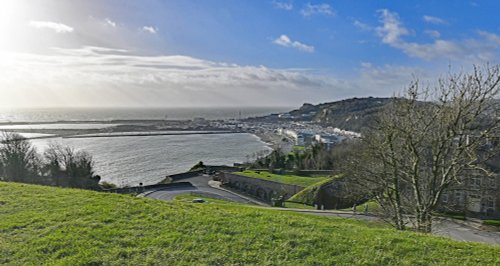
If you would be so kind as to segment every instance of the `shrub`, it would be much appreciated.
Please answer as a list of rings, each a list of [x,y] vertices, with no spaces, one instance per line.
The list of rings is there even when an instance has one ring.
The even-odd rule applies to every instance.
[[[490,225],[500,227],[500,220],[484,220],[483,223],[485,225]]]

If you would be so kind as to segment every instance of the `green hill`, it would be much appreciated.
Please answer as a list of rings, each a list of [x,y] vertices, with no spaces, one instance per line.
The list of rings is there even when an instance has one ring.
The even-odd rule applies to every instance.
[[[306,187],[329,178],[325,176],[317,177],[313,177],[293,175],[283,174],[274,174],[267,171],[260,171],[246,170],[242,172],[233,172],[233,174],[244,176],[261,179],[280,183],[301,186]]]
[[[411,265],[420,264],[477,264],[492,265],[500,263],[500,247],[457,242],[442,238],[406,232],[399,232],[374,224],[346,219],[322,217],[227,204],[198,204],[182,202],[167,202],[121,195],[79,190],[0,182],[0,264],[17,265],[39,265],[43,264],[76,265],[168,265],[268,264],[301,265],[364,264],[368,265],[403,264]]]
[[[342,129],[360,132],[365,128],[372,126],[375,121],[377,121],[379,115],[383,108],[394,99],[388,98],[380,98],[368,97],[366,98],[354,98],[315,105],[305,104],[300,108],[289,113],[295,117],[303,117],[321,125],[337,127]],[[307,114],[311,114],[310,118]]]

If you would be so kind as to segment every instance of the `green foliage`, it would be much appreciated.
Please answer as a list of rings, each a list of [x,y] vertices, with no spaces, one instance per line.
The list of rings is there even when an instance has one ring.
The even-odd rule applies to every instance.
[[[314,207],[309,205],[307,205],[303,203],[299,203],[295,202],[285,201],[283,207],[285,208],[302,209],[314,209]]]
[[[352,265],[422,265],[437,264],[460,265],[494,265],[500,263],[500,247],[453,241],[448,239],[408,232],[399,232],[389,228],[366,222],[330,217],[322,217],[228,204],[196,204],[174,201],[168,202],[117,194],[0,182],[0,264],[15,265],[237,265]]]
[[[367,202],[366,202],[357,206],[357,211],[360,212],[364,212],[365,208],[367,208],[367,211],[370,213],[378,213],[382,211],[382,210],[379,204],[375,201],[369,201]],[[348,208],[342,209],[340,210],[347,211],[352,211],[352,207]]]
[[[101,182],[100,185],[103,189],[113,189],[118,187],[115,184],[107,182]]]
[[[484,219],[483,224],[488,225],[496,226],[500,227],[500,220],[485,220]]]
[[[93,160],[91,155],[84,151],[76,151],[70,147],[66,147],[56,144],[51,144],[42,157],[36,150],[28,140],[16,133],[5,133],[0,138],[0,177],[5,177],[7,181],[30,183],[70,187],[76,187],[90,189],[99,189],[100,176],[94,176],[93,167]]]
[[[191,168],[189,171],[193,171],[202,170],[206,168],[206,167],[202,161],[199,162],[195,165],[192,167]]]
[[[390,102],[391,98],[377,98],[369,97],[367,98],[354,98],[333,102],[316,105],[303,105],[300,109],[290,112],[291,115],[298,117],[314,112],[316,114],[309,119],[314,122],[322,124],[324,126],[331,126],[344,129],[358,132],[362,132],[375,124],[384,106],[385,106]]]
[[[466,216],[464,212],[450,211],[444,211],[446,212],[435,213],[438,215],[455,219],[462,220],[466,220]]]
[[[27,182],[37,178],[39,176],[41,165],[41,160],[35,148],[31,144],[30,142],[20,135],[16,133],[10,133],[4,132],[2,136],[0,136],[0,177],[5,177],[6,180],[20,182]]]
[[[271,170],[279,168],[281,169],[296,170],[301,170],[305,169],[312,170],[329,170],[338,168],[344,158],[346,153],[353,153],[352,142],[344,142],[329,148],[324,144],[316,144],[308,147],[300,146],[295,146],[290,153],[284,155],[280,149],[274,151],[266,157],[258,159],[255,164],[255,168],[267,168]]]
[[[323,186],[328,184],[332,182],[335,178],[327,178],[325,179],[320,181],[312,184],[296,194],[289,199],[291,201],[296,202],[300,202],[309,205],[314,205],[317,200],[318,194],[320,190]]]
[[[256,178],[277,182],[287,184],[302,186],[306,187],[316,183],[323,180],[327,179],[327,177],[312,177],[292,175],[284,175],[274,174],[267,171],[256,171],[246,170],[242,172],[236,172],[232,174],[236,174]]]

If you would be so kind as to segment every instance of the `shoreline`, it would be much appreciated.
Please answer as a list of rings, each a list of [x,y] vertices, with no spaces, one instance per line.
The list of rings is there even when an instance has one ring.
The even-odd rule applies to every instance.
[[[287,138],[284,137],[271,132],[256,132],[254,133],[250,133],[256,136],[263,142],[267,145],[274,151],[280,149],[284,152],[287,153],[291,151],[294,145],[287,139],[287,142],[282,140]]]

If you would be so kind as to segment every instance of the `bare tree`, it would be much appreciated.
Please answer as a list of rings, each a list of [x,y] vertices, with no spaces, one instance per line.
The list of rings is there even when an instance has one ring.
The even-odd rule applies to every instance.
[[[84,151],[75,151],[75,149],[69,146],[62,146],[59,144],[51,143],[48,149],[44,153],[46,160],[46,168],[49,175],[53,174],[62,173],[68,177],[75,178],[88,177],[92,177],[94,173],[93,168],[94,163],[91,155]]]
[[[3,176],[7,181],[30,182],[35,178],[39,176],[40,168],[40,159],[35,149],[30,142],[20,135],[15,133],[4,132],[0,140],[0,176]]]
[[[447,78],[439,80],[438,85],[433,88],[423,88],[418,80],[411,83],[403,98],[395,98],[385,111],[376,127],[370,130],[363,138],[363,148],[350,161],[352,178],[369,187],[372,195],[380,204],[397,229],[404,229],[406,217],[414,223],[416,230],[423,232],[430,232],[432,223],[432,214],[436,209],[442,194],[451,184],[463,182],[465,177],[472,172],[480,171],[489,174],[483,163],[494,155],[498,155],[498,151],[484,152],[483,146],[493,137],[499,135],[499,107],[497,98],[499,93],[500,73],[499,66],[476,68],[469,74],[450,74]]]

